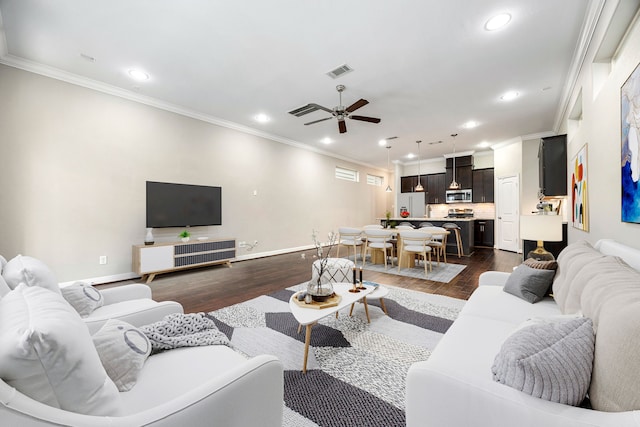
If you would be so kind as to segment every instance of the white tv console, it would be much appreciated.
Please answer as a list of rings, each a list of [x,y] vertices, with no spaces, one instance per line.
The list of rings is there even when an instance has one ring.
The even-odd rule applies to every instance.
[[[192,242],[159,243],[152,245],[133,245],[133,269],[138,274],[149,284],[157,274],[210,265],[226,264],[231,268],[231,261],[236,255],[236,238],[226,238],[224,239],[210,239],[202,241]]]

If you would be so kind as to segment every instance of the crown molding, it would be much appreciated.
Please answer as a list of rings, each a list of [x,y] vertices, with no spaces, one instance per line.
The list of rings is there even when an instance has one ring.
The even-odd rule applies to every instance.
[[[600,19],[604,7],[607,0],[590,0],[578,43],[574,52],[569,72],[562,91],[561,99],[556,112],[553,128],[557,134],[561,128],[563,120],[567,115],[570,108],[570,100],[577,84],[581,72],[583,68],[587,53],[591,44],[594,33]]]
[[[243,125],[205,114],[148,96],[114,86],[48,66],[11,55],[2,52],[4,36],[0,19],[0,63],[15,68],[100,92],[163,110],[208,123],[267,139],[297,148],[380,171],[385,171],[384,168],[348,157],[335,154],[310,145],[259,130]],[[4,46],[6,53],[6,42]]]

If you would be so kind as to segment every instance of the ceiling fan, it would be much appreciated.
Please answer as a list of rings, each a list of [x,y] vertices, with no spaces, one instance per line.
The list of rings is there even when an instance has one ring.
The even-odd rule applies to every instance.
[[[330,109],[314,103],[311,103],[296,109],[289,111],[289,113],[297,117],[305,115],[318,110],[322,110],[331,114],[333,116],[305,123],[305,125],[309,125],[335,118],[338,120],[339,133],[343,133],[347,132],[345,120],[346,118],[373,123],[379,123],[382,119],[357,115],[352,115],[351,113],[369,103],[366,99],[361,99],[346,108],[342,105],[342,93],[345,89],[345,85],[337,85],[335,89],[339,92],[340,100],[340,104],[332,109]]]

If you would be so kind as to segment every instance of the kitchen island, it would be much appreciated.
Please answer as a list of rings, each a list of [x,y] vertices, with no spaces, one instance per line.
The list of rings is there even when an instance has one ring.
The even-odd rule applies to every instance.
[[[408,217],[408,218],[395,217],[390,219],[390,223],[397,225],[403,222],[409,222],[413,226],[417,228],[424,222],[429,222],[435,226],[440,227],[445,223],[452,223],[457,224],[460,228],[460,232],[462,243],[463,255],[470,256],[474,249],[474,224],[475,218],[455,218],[441,217],[419,218]],[[453,233],[447,237],[447,245],[446,252],[450,254],[458,255],[455,236]],[[387,218],[379,218],[381,225],[386,226]]]

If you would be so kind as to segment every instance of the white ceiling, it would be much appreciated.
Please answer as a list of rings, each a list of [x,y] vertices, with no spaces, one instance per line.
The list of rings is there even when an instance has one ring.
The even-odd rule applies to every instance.
[[[219,1],[209,0],[120,0],[98,1],[74,0],[0,0],[0,26],[7,46],[0,45],[0,61],[89,85],[115,88],[211,119],[249,127],[278,140],[301,143],[367,164],[387,168],[387,150],[377,144],[380,139],[393,136],[391,159],[406,162],[406,154],[417,151],[415,141],[446,141],[438,145],[422,144],[422,159],[438,157],[453,151],[450,134],[457,132],[456,151],[484,151],[476,145],[482,141],[495,144],[523,136],[555,131],[580,38],[592,0],[326,0],[322,1],[266,0]],[[370,102],[354,114],[382,118],[379,124],[347,120],[348,133],[339,134],[336,119],[307,126],[303,123],[329,116],[320,110],[298,118],[287,112],[311,102],[332,108],[338,104],[337,83],[347,86],[342,98],[345,107],[363,97]],[[488,18],[502,11],[513,15],[509,26],[490,33],[483,28]],[[141,83],[133,82],[126,72],[135,66],[148,72],[150,79]],[[334,80],[324,73],[346,63],[355,70]],[[500,95],[509,90],[517,90],[521,95],[513,102],[500,101]],[[253,119],[258,112],[270,115],[271,121],[262,125]],[[470,131],[460,127],[471,119],[481,124]],[[327,146],[320,141],[327,136],[335,142]],[[93,62],[81,55],[96,58]]]

